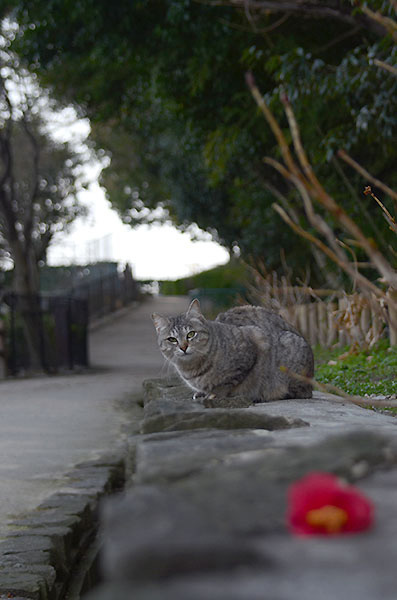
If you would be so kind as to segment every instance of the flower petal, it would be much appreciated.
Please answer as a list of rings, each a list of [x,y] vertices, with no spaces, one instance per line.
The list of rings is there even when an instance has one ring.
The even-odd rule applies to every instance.
[[[343,533],[352,533],[368,529],[373,523],[374,508],[372,502],[353,486],[344,484],[338,477],[329,473],[313,472],[292,484],[288,491],[288,507],[287,518],[289,527],[293,533],[308,535],[333,535]],[[343,515],[343,519],[335,517]]]

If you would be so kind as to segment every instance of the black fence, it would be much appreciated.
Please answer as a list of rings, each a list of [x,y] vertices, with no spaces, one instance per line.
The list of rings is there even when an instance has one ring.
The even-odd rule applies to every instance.
[[[72,369],[77,366],[89,366],[88,349],[88,328],[90,322],[129,304],[139,298],[139,288],[128,267],[122,273],[99,274],[75,285],[64,294],[44,294],[33,296],[25,296],[7,293],[3,296],[1,305],[4,345],[0,358],[5,364],[5,374],[14,375],[26,371],[43,370],[50,373],[65,369]]]
[[[60,369],[72,369],[77,366],[88,366],[88,304],[86,300],[70,297],[23,296],[10,293],[3,297],[3,315],[4,327],[6,372],[12,376],[24,371],[41,370],[54,373]]]
[[[129,269],[125,269],[122,273],[115,273],[104,275],[100,274],[96,277],[92,277],[73,286],[70,292],[73,298],[77,298],[86,300],[88,304],[88,309],[91,320],[101,317],[131,303],[138,298],[139,294],[138,284],[133,278]]]

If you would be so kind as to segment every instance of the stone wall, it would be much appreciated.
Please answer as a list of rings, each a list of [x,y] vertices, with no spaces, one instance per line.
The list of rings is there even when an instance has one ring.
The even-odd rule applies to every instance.
[[[92,574],[91,569],[94,564],[98,547],[95,541],[98,528],[98,504],[101,497],[121,488],[124,483],[124,456],[118,453],[76,465],[71,471],[64,476],[68,485],[60,492],[52,494],[35,509],[23,517],[15,519],[6,538],[0,541],[0,600],[11,598],[15,600],[76,600]]]
[[[85,600],[305,600],[334,600],[339,597],[351,600],[394,600],[396,596],[397,520],[397,420],[318,392],[312,400],[288,400],[245,407],[243,398],[233,409],[222,406],[207,408],[191,400],[191,392],[175,380],[146,381],[141,432],[130,436],[129,485],[126,491],[107,500],[102,508],[102,531],[104,542],[101,558],[103,583],[92,591]],[[361,487],[376,505],[376,523],[370,531],[352,536],[303,539],[290,535],[285,524],[286,496],[288,485],[308,472],[319,470],[335,473]]]

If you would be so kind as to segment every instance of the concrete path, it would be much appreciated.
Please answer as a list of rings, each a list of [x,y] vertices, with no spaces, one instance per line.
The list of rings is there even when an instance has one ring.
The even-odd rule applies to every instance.
[[[142,304],[128,309],[94,330],[90,336],[90,353],[92,370],[88,373],[0,381],[0,539],[9,531],[12,520],[35,508],[47,497],[56,492],[68,488],[65,474],[77,463],[95,458],[118,447],[123,442],[123,429],[132,417],[125,409],[126,400],[133,395],[140,394],[142,381],[147,378],[164,375],[163,361],[157,346],[155,332],[150,317],[153,311],[168,314],[176,314],[186,309],[188,301],[184,298],[152,298]]]

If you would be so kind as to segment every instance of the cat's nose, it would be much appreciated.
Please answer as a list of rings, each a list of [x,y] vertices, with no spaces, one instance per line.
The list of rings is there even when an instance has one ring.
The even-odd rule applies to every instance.
[[[184,343],[180,344],[180,346],[179,346],[181,350],[186,353],[187,347],[188,349],[188,345],[185,341]]]

